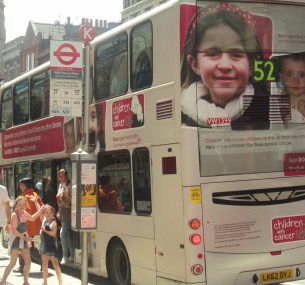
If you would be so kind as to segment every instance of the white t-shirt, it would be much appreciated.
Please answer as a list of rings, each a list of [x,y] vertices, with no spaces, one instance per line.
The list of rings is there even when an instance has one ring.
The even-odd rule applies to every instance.
[[[7,219],[6,216],[6,211],[4,205],[4,203],[9,202],[9,198],[7,190],[5,186],[0,185],[0,227],[4,227],[6,224]]]

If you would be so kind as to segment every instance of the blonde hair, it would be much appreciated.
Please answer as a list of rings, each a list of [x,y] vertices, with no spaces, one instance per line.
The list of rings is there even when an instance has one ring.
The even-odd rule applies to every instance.
[[[24,196],[19,196],[15,199],[14,204],[14,209],[15,209],[18,203],[22,200],[26,201],[24,200],[26,200]]]
[[[51,209],[51,210],[53,214],[54,217],[55,215],[55,208],[48,204],[45,205],[45,211],[47,208]]]

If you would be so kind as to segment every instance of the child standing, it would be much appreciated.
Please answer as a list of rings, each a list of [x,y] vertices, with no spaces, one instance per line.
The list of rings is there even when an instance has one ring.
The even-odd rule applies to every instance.
[[[182,96],[181,100],[182,116],[182,123],[189,125],[205,127],[212,127],[214,119],[220,118],[215,123],[222,121],[224,125],[231,125],[232,129],[262,129],[269,128],[269,101],[267,89],[265,84],[259,86],[252,79],[251,65],[254,59],[262,57],[262,52],[254,28],[255,23],[252,15],[229,3],[225,2],[213,6],[199,9],[197,13],[190,22],[184,44],[181,66],[181,78]],[[243,97],[248,95],[247,108],[244,108]]]
[[[19,252],[20,252],[25,262],[23,274],[24,276],[24,281],[23,285],[29,285],[28,280],[31,263],[30,253],[28,244],[30,241],[27,231],[26,224],[27,226],[27,220],[32,221],[36,220],[44,210],[44,205],[33,215],[28,214],[25,210],[27,206],[26,199],[22,196],[18,196],[15,201],[14,210],[11,215],[11,219],[10,223],[11,227],[11,234],[9,243],[9,247],[11,256],[9,265],[5,269],[0,285],[6,285],[6,281],[11,271],[14,267],[16,263]]]
[[[41,255],[42,265],[43,278],[44,282],[43,285],[47,285],[48,271],[48,262],[49,258],[50,258],[58,279],[58,285],[62,285],[62,281],[61,270],[58,259],[58,255],[57,232],[57,223],[55,217],[55,209],[49,205],[45,205],[45,209],[43,214],[41,231],[40,234],[41,242],[40,246],[39,251]],[[38,210],[40,205],[36,202],[35,204]]]

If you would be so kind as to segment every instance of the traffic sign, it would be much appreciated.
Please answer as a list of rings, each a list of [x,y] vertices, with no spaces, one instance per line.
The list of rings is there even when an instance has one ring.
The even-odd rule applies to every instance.
[[[51,41],[50,48],[50,69],[74,70],[82,70],[82,58],[83,54],[82,47],[82,42],[64,41]]]
[[[58,61],[62,64],[65,65],[70,65],[74,63],[80,55],[75,46],[70,43],[65,43],[61,45],[60,45],[54,53],[54,56],[56,56]]]
[[[96,28],[91,25],[90,23],[87,23],[83,25],[80,27],[79,33],[79,36],[81,40],[84,44],[85,45],[87,45],[95,38],[96,34]]]
[[[82,78],[83,68],[82,64],[83,54],[83,45],[81,42],[65,41],[51,41],[50,50],[50,114],[60,116],[76,116],[78,117],[82,115]]]

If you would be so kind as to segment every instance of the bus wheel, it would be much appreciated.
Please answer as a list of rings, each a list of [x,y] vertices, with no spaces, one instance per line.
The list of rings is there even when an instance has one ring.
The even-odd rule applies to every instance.
[[[129,258],[125,247],[122,242],[118,241],[116,241],[111,244],[109,251],[107,255],[107,267],[108,275],[112,283],[110,284],[115,285],[130,285],[131,283],[131,274]]]

